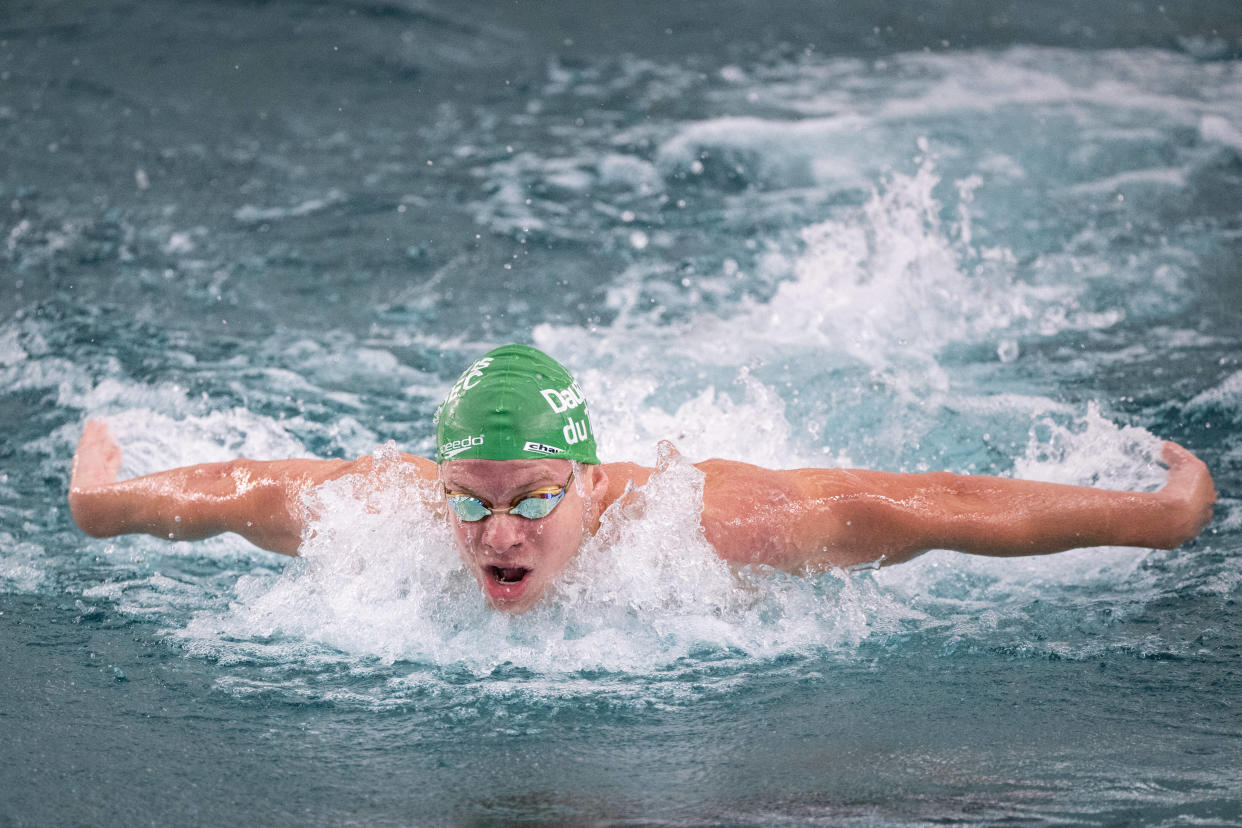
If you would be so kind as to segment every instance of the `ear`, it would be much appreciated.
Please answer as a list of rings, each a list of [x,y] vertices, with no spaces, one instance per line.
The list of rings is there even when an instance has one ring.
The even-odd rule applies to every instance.
[[[605,499],[608,489],[609,478],[601,465],[592,464],[588,465],[584,464],[580,468],[589,469],[584,481],[590,511],[595,514],[601,511],[600,506]]]

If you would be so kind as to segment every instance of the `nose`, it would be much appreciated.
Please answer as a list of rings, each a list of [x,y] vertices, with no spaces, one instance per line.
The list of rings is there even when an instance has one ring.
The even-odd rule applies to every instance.
[[[481,539],[484,546],[490,551],[496,553],[505,553],[516,549],[521,543],[523,539],[522,523],[524,519],[507,514],[501,513],[491,515],[485,519]]]

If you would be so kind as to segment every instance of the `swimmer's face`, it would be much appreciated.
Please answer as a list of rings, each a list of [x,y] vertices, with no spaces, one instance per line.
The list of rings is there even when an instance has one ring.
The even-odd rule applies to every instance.
[[[463,521],[449,508],[448,517],[461,558],[475,576],[491,606],[513,614],[526,611],[538,601],[579,550],[583,538],[597,526],[598,507],[606,490],[607,477],[599,466],[582,464],[560,502],[544,518],[530,519],[514,514],[496,513],[474,522]],[[440,467],[441,480],[447,491],[471,495],[489,505],[504,509],[537,490],[564,487],[574,466],[569,460],[496,460],[470,459],[445,461]]]

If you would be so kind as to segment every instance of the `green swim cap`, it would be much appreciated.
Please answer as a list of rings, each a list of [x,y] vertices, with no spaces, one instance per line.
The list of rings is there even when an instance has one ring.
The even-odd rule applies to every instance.
[[[450,459],[566,459],[598,465],[595,441],[582,391],[569,372],[560,363],[533,347],[515,344],[496,348],[475,362],[460,376],[437,411],[437,464]]]

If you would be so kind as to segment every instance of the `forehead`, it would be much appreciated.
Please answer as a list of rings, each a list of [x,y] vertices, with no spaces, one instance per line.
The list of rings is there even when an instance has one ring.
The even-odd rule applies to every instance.
[[[439,474],[446,487],[465,490],[475,494],[498,493],[563,484],[570,473],[572,462],[564,459],[531,459],[509,460],[465,459],[446,461],[440,465]]]

